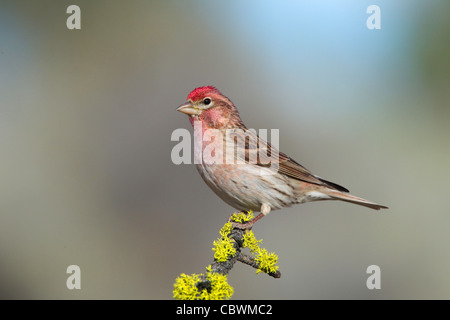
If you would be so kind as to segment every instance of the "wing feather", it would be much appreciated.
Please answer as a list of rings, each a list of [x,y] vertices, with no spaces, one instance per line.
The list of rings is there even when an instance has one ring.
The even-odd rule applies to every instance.
[[[265,167],[269,167],[272,162],[277,156],[277,152],[279,161],[278,172],[294,179],[318,185],[324,186],[343,192],[349,192],[349,190],[337,184],[321,178],[313,174],[308,170],[297,162],[285,154],[279,151],[269,143],[258,136],[254,130],[244,129],[236,129],[234,133],[229,136],[234,140],[227,139],[227,143],[233,142],[237,145],[236,153],[239,160]]]

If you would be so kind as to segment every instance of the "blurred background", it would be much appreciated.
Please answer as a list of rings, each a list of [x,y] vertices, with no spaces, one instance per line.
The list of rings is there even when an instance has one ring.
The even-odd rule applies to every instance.
[[[192,130],[187,117],[175,110],[194,87],[214,84],[235,103],[249,128],[280,129],[280,149],[318,175],[349,188],[351,193],[391,207],[382,213],[341,202],[309,203],[273,212],[253,228],[257,238],[263,238],[263,247],[278,254],[281,279],[269,278],[238,262],[227,278],[235,290],[234,299],[450,299],[450,187],[450,5],[449,1],[390,0],[368,1],[203,1],[1,1],[0,13],[0,299],[171,299],[174,281],[180,274],[202,273],[213,260],[212,243],[219,235],[218,231],[234,211],[208,189],[193,165],[173,165],[170,155],[175,143],[170,136],[177,127]],[[81,267],[81,290],[66,289],[66,268],[73,263]],[[66,8],[73,3],[81,7],[81,30],[68,30]],[[369,30],[366,25],[368,5],[375,4],[381,8],[381,30]],[[374,264],[381,268],[381,290],[367,290],[367,267]]]

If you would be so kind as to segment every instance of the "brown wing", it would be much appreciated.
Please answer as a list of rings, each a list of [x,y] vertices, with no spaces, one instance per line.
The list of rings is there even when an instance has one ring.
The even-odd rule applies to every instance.
[[[280,152],[280,156],[279,157],[280,161],[279,168],[279,172],[284,174],[295,179],[296,179],[319,185],[324,185],[333,189],[344,192],[349,192],[349,190],[335,183],[326,180],[314,175],[308,170],[294,160],[283,153]]]
[[[295,179],[318,185],[322,185],[343,192],[350,192],[347,189],[339,185],[321,178],[313,174],[308,170],[297,162],[285,154],[279,151],[269,143],[260,137],[252,130],[244,129],[244,130],[238,128],[233,136],[234,140],[226,142],[233,142],[237,144],[237,158],[243,160],[247,163],[254,163],[259,166],[268,167],[270,166],[272,160],[272,152],[276,158],[276,153],[278,152],[279,165],[278,172]],[[245,146],[245,152],[239,152],[239,146]],[[239,155],[246,155],[243,157]]]

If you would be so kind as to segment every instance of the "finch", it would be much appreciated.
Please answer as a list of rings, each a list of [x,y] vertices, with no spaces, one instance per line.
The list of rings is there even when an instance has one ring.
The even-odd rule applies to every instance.
[[[376,210],[389,208],[352,195],[346,188],[313,174],[297,162],[258,136],[254,130],[249,130],[242,121],[238,111],[234,104],[216,88],[212,86],[205,86],[194,89],[187,97],[187,101],[176,109],[189,116],[189,120],[193,126],[201,126],[202,133],[200,153],[195,155],[201,160],[196,162],[197,169],[206,184],[225,202],[240,211],[250,211],[261,212],[258,216],[244,224],[233,224],[239,228],[251,229],[254,223],[274,210],[302,203],[323,200],[340,200],[364,206]]]

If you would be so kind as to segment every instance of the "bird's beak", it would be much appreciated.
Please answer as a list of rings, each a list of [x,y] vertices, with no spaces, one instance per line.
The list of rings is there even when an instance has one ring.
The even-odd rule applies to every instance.
[[[201,110],[193,106],[191,101],[187,101],[176,109],[176,110],[191,116],[197,115],[201,114]]]

